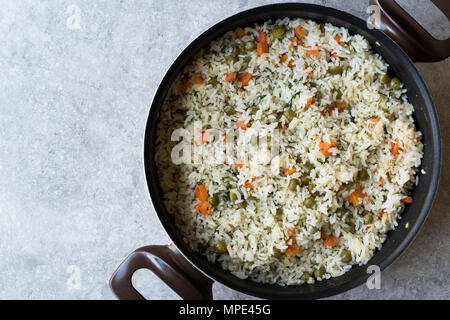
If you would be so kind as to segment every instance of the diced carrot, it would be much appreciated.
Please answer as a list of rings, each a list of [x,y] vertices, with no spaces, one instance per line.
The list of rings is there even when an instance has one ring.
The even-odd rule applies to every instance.
[[[248,85],[250,81],[253,77],[254,76],[250,73],[245,73],[245,74],[239,77],[239,81],[241,82],[241,86],[244,87]]]
[[[296,170],[295,166],[290,167],[292,168],[285,168],[284,171],[285,175],[288,176],[293,174],[297,171]]]
[[[342,43],[340,36],[338,35],[337,34],[334,38],[337,43],[341,45],[345,44],[344,43],[343,41]]]
[[[199,76],[195,76],[197,77],[194,77],[194,83],[198,85],[200,85],[204,83],[203,79]]]
[[[383,178],[380,176],[379,178],[379,182],[381,186],[384,186],[385,183]]]
[[[288,56],[286,52],[285,54],[283,54],[280,58],[280,63],[284,63],[288,58]]]
[[[367,193],[366,195],[362,190],[358,189],[356,190],[350,194],[350,199],[354,206],[359,206],[361,203],[360,199],[363,199],[367,197]]]
[[[268,47],[267,43],[263,43],[259,42],[257,44],[257,52],[258,56],[260,56],[265,53],[266,53],[270,52],[268,51]]]
[[[408,204],[413,203],[413,198],[409,196],[407,197],[406,197],[402,199],[401,200],[402,203]]]
[[[393,142],[391,142],[392,154],[396,156],[398,155],[400,150],[401,150],[400,146],[399,141],[398,139],[395,139],[395,143]]]
[[[294,60],[292,59],[290,59],[288,63],[288,67],[292,68],[291,69],[295,67],[297,65],[294,64]]]
[[[255,182],[255,178],[253,178],[250,180],[245,181],[244,186],[245,188],[253,190],[256,187],[254,183]]]
[[[319,143],[319,149],[322,154],[326,156],[330,156],[333,154],[328,150],[331,148],[336,146],[335,142],[333,141],[330,142],[332,143],[324,142]]]
[[[236,125],[238,129],[241,128],[239,129],[246,130],[247,128],[247,123],[246,125],[245,120],[242,120],[238,122],[237,123]]]
[[[212,208],[210,204],[206,201],[202,201],[194,206],[194,207],[197,211],[198,212],[207,215],[211,215],[212,213]]]
[[[338,191],[342,191],[345,187],[344,185],[341,185],[338,187]]]
[[[298,45],[298,42],[296,38],[291,38],[290,42],[291,40],[291,42],[289,46],[289,49],[292,49],[293,47]]]
[[[235,79],[235,75],[233,73],[229,72],[228,72],[225,78],[225,81],[228,82],[233,82]]]
[[[379,117],[375,118],[370,119],[370,120],[372,123],[376,123],[380,121],[382,119]]]
[[[305,107],[308,108],[312,107],[311,106],[312,101],[312,97],[308,97],[307,100]]]
[[[241,168],[243,167],[243,163],[241,159],[237,159],[235,163],[235,168]]]
[[[210,133],[207,131],[206,131],[202,133],[201,142],[203,144],[209,142],[210,137]]]
[[[190,79],[186,79],[182,80],[179,84],[179,89],[184,93],[186,93],[191,84],[189,80]]]
[[[289,228],[288,230],[287,228],[287,233],[288,237],[296,236],[295,235],[295,229],[293,228]]]
[[[336,237],[330,234],[331,235],[326,235],[323,240],[323,244],[328,247],[334,247],[336,245],[337,239]]]
[[[332,116],[333,112],[335,108],[335,105],[333,104],[331,105],[329,105],[326,110],[327,110],[329,116]],[[322,115],[325,115],[325,113],[322,113]]]
[[[267,42],[267,36],[265,32],[261,30],[259,30],[257,40],[257,42]]]
[[[257,52],[258,56],[260,56],[265,53],[268,53],[269,51],[268,45],[267,42],[267,38],[266,34],[262,31],[259,31],[259,34],[257,40]]]
[[[205,185],[202,184],[202,185],[197,186],[195,191],[195,195],[198,200],[203,201],[208,201],[208,192]]]
[[[380,217],[378,218],[382,218],[385,213],[384,209],[381,209],[379,212],[378,216]]]
[[[307,77],[312,78],[313,78],[313,71],[310,71],[307,75]]]
[[[341,57],[335,52],[333,52],[332,54],[332,58],[333,56],[336,60],[337,59]]]
[[[287,238],[286,244],[288,247],[285,252],[285,255],[288,257],[292,256],[300,252],[300,250],[297,246],[295,238],[295,229],[293,228],[291,228],[287,230],[288,240]]]
[[[300,40],[302,40],[305,34],[303,29],[301,25],[298,25],[298,26],[294,28],[294,32],[296,37]]]
[[[344,109],[346,105],[347,104],[343,101],[337,101],[334,103],[336,107],[340,110]]]
[[[311,49],[311,46],[307,46],[303,48],[307,49],[305,51],[306,53],[317,57],[319,54],[319,49]]]
[[[238,30],[237,28],[236,35],[237,37],[241,38],[248,34],[244,29],[240,28]]]

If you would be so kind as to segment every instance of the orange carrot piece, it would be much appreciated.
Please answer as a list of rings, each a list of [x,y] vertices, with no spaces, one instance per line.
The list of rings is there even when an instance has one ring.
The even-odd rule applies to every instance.
[[[310,71],[307,75],[307,77],[312,78],[313,78],[313,71]]]
[[[197,77],[194,77],[194,83],[198,85],[200,85],[204,83],[203,79],[199,76],[195,76]]]
[[[195,195],[197,199],[203,202],[206,201],[208,201],[208,192],[205,185],[202,184],[202,185],[197,186],[195,191]]]
[[[290,228],[288,229],[287,230],[287,235],[290,237],[295,236],[295,230],[294,228]]]
[[[336,107],[341,110],[345,108],[346,104],[344,101],[336,101],[335,104]]]
[[[247,123],[246,125],[245,120],[242,120],[238,122],[237,123],[236,125],[238,129],[241,128],[239,129],[246,130],[247,128]]]
[[[294,30],[295,36],[300,40],[302,40],[305,34],[303,29],[302,26],[298,25],[300,26],[295,27]]]
[[[319,54],[319,49],[310,49],[309,50],[310,46],[306,47],[304,47],[308,50],[305,50],[307,54],[314,56],[316,56],[316,58]]]
[[[248,34],[244,29],[240,28],[238,30],[237,28],[236,35],[237,37],[241,38]]]
[[[202,133],[201,139],[201,143],[203,144],[209,142],[210,137],[210,133],[207,131],[206,131]]]
[[[334,247],[336,245],[337,239],[336,237],[330,234],[330,235],[325,236],[323,240],[323,244],[328,247]]]
[[[241,159],[237,159],[235,163],[235,168],[241,168],[243,167],[243,163]]]
[[[179,89],[183,92],[181,93],[186,93],[191,84],[189,80],[190,79],[186,79],[182,80],[179,84]]]
[[[293,174],[297,171],[296,170],[295,166],[290,167],[292,168],[285,168],[284,171],[285,175],[288,176]]]
[[[268,53],[269,51],[268,45],[267,42],[267,38],[266,34],[262,31],[259,31],[258,37],[257,40],[257,52],[258,56],[260,56],[265,53]]]
[[[366,195],[362,190],[358,189],[351,193],[350,198],[350,199],[354,206],[359,206],[361,203],[360,199],[363,199],[367,197],[367,193]]]
[[[284,63],[288,58],[288,56],[286,53],[284,54],[280,57],[280,63]]]
[[[290,39],[291,43],[289,45],[289,49],[292,49],[293,47],[298,45],[298,42],[296,38],[292,38]]]
[[[337,34],[334,38],[336,42],[340,45],[343,45],[344,43],[343,41],[342,43],[340,36],[338,35]]]
[[[312,97],[308,97],[307,100],[305,107],[308,108],[312,107],[311,106],[312,101]]]
[[[400,150],[401,150],[399,142],[399,141],[396,137],[395,142],[396,143],[392,142],[391,141],[392,154],[396,156],[398,155]]]
[[[241,82],[241,86],[244,87],[248,85],[250,81],[253,77],[254,76],[250,73],[245,73],[245,74],[239,77],[239,81]]]
[[[377,123],[382,119],[379,117],[375,118],[373,118],[369,120],[373,123]]]
[[[292,59],[290,59],[288,63],[288,67],[292,68],[291,69],[295,67],[297,65],[294,64],[294,60]]]
[[[413,203],[413,198],[409,196],[400,200],[402,201],[400,202],[407,204]]]
[[[235,79],[235,75],[233,73],[229,72],[228,72],[225,78],[225,81],[228,82],[233,82]]]
[[[331,148],[336,146],[335,142],[333,141],[330,142],[332,143],[324,142],[319,143],[319,149],[322,154],[326,156],[330,156],[333,154],[328,150]]]
[[[385,183],[383,178],[380,176],[379,178],[379,182],[381,186],[384,186]]]
[[[295,238],[295,229],[291,228],[287,230],[288,240],[287,238],[286,244],[288,247],[285,252],[285,255],[288,257],[292,256],[300,252],[300,250],[297,246]]]
[[[206,201],[202,201],[194,206],[194,207],[197,211],[198,212],[207,215],[211,215],[212,213],[212,208],[210,204]]]
[[[254,184],[255,180],[255,178],[253,178],[250,180],[245,181],[244,186],[244,187],[252,190],[255,189],[256,185]]]
[[[333,52],[332,54],[332,58],[333,56],[336,60],[337,59],[341,57],[335,52]]]

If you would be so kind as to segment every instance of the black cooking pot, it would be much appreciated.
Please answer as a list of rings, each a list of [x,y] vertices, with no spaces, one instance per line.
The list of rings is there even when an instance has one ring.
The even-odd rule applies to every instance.
[[[212,299],[212,284],[214,280],[243,293],[263,298],[300,299],[311,299],[324,297],[340,293],[362,284],[369,277],[367,266],[376,264],[382,270],[391,264],[409,245],[422,225],[431,207],[438,183],[441,154],[439,129],[436,113],[431,99],[424,82],[410,59],[417,61],[436,61],[448,57],[450,53],[450,39],[442,41],[435,40],[393,1],[373,0],[372,3],[380,8],[381,21],[377,26],[397,41],[396,43],[380,30],[368,28],[366,22],[347,13],[330,8],[317,5],[292,3],[268,5],[239,13],[220,22],[203,33],[182,52],[166,73],[156,93],[149,113],[145,135],[144,159],[147,182],[153,206],[163,226],[173,243],[167,246],[149,246],[138,249],[129,255],[113,274],[110,283],[112,289],[119,299],[144,299],[131,285],[131,277],[136,270],[146,268],[152,271],[184,299]],[[380,54],[390,66],[390,73],[401,79],[408,91],[408,99],[415,108],[414,119],[417,129],[423,133],[423,156],[421,168],[427,173],[420,176],[420,182],[412,191],[414,202],[407,206],[397,228],[389,233],[388,237],[381,250],[377,251],[366,266],[354,266],[350,271],[341,276],[312,284],[292,286],[283,286],[258,283],[238,278],[216,265],[209,263],[206,258],[188,247],[177,230],[171,216],[165,208],[154,159],[156,135],[157,116],[168,90],[176,76],[200,49],[229,30],[283,17],[299,17],[320,22],[327,22],[348,28],[351,33],[361,34],[369,41],[374,51]],[[450,14],[449,2],[434,0],[446,15]],[[406,49],[410,58],[397,44]]]

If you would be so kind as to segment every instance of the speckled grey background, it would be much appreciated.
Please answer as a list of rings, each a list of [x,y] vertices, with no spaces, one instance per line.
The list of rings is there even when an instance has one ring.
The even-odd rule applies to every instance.
[[[0,299],[114,299],[107,281],[115,268],[128,253],[139,246],[151,244],[165,244],[169,241],[152,210],[147,192],[142,165],[143,134],[149,105],[160,79],[180,50],[209,26],[239,11],[271,2],[254,0],[193,1],[126,1],[108,0],[26,1],[4,0],[0,10],[0,292]],[[448,192],[450,185],[449,145],[450,131],[449,100],[450,102],[449,73],[450,59],[443,62],[417,65],[429,88],[439,114],[443,138],[444,158],[439,193],[425,226],[409,249],[382,276],[381,290],[368,290],[364,285],[333,298],[356,299],[450,298],[450,199]],[[448,20],[423,1],[404,1],[404,5],[434,33],[443,39],[450,35]],[[178,297],[149,272],[142,270],[135,274],[134,283],[147,297],[167,299]],[[339,8],[366,19],[367,1],[322,0],[306,1]],[[216,298],[246,299],[250,297],[216,284],[213,289]],[[80,10],[80,29],[72,30],[66,26],[72,12],[69,5],[76,5]],[[79,269],[79,288],[71,280],[72,268]]]

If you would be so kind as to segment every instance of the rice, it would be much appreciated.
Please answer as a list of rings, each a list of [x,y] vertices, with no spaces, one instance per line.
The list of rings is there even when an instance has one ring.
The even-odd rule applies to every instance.
[[[414,177],[422,157],[421,133],[415,129],[412,117],[413,107],[408,101],[402,83],[396,89],[385,84],[388,65],[379,55],[372,52],[368,41],[358,34],[350,35],[347,29],[329,24],[321,25],[311,20],[284,19],[231,31],[201,50],[174,82],[159,115],[155,159],[165,204],[185,242],[191,247],[239,278],[248,278],[259,282],[289,285],[315,282],[344,274],[355,264],[366,264],[385,241],[387,231],[394,229],[406,202],[408,191],[418,180]],[[260,54],[252,47],[262,30],[267,35],[268,53]],[[275,39],[271,29],[281,25],[285,27],[285,35]],[[200,200],[195,191],[201,185],[205,186],[209,198]],[[300,25],[305,35],[295,43],[294,28]],[[241,75],[251,73],[251,80],[243,88]],[[236,77],[234,81],[226,81],[228,73]],[[310,51],[318,48],[318,55]]]

